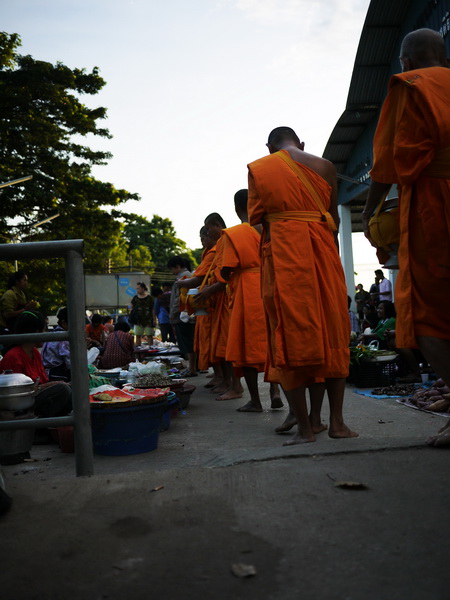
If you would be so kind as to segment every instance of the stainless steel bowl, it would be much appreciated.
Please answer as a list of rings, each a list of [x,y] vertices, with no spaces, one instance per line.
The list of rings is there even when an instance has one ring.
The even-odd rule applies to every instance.
[[[38,388],[39,381],[34,382],[31,378],[23,374],[5,372],[0,375],[0,410],[15,411],[20,411],[32,407],[34,403],[34,396]]]

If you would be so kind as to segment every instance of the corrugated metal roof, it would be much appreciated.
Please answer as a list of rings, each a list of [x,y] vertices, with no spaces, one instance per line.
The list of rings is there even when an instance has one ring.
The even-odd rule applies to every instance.
[[[356,142],[364,127],[379,111],[385,96],[388,81],[391,73],[390,68],[395,48],[399,41],[400,30],[411,0],[371,0],[358,47],[347,100],[346,109],[338,121],[329,139],[323,155],[327,159],[334,162],[337,153],[339,165],[345,164],[349,157],[353,148],[352,144]],[[338,151],[337,146],[343,146]]]
[[[401,28],[413,0],[372,0],[369,6],[362,32],[356,56],[345,110],[335,126],[327,143],[323,156],[334,164],[338,174],[346,172],[347,163],[354,150],[355,145],[370,121],[377,117],[386,94],[388,82],[391,74],[391,66],[395,51],[400,43]],[[359,196],[351,202],[352,220],[352,232],[362,231],[360,214],[365,203],[367,191],[363,190]]]

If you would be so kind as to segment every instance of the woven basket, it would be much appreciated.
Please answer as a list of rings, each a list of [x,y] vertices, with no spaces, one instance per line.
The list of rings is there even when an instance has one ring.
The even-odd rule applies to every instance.
[[[352,374],[354,383],[356,387],[365,388],[369,388],[385,386],[389,385],[396,372],[396,366],[394,362],[375,362],[365,361],[358,365],[355,365]]]

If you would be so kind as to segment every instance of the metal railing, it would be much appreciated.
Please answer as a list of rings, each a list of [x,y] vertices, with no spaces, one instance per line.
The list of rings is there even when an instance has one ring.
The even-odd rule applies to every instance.
[[[74,425],[76,470],[76,476],[93,476],[93,449],[90,420],[89,381],[85,332],[85,308],[84,279],[82,258],[83,254],[83,240],[65,240],[14,244],[0,244],[0,260],[8,260],[64,257],[66,266],[67,306],[70,326],[67,332],[49,332],[15,335],[0,335],[0,342],[21,343],[28,341],[55,341],[68,340],[70,345],[71,369],[71,379],[73,414],[61,417],[0,421],[0,431],[4,430]]]

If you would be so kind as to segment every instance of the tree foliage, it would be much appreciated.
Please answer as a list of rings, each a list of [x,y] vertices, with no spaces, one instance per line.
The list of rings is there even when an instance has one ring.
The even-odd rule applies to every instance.
[[[183,256],[189,259],[194,266],[198,264],[193,255],[191,250],[188,249],[185,242],[176,237],[176,232],[170,219],[154,215],[150,221],[145,217],[135,214],[122,214],[125,223],[124,230],[124,236],[127,241],[129,249],[132,250],[140,246],[146,246],[150,251],[154,264],[160,269],[165,269],[168,261],[172,256],[179,255]]]
[[[157,267],[165,270],[168,259],[176,253],[189,258],[195,267],[197,262],[185,243],[177,237],[171,220],[156,215],[150,220],[138,215],[122,213],[117,207],[128,200],[139,200],[139,196],[94,178],[92,174],[92,166],[106,164],[111,153],[91,149],[88,144],[93,138],[111,138],[109,131],[101,125],[108,115],[105,107],[89,108],[83,101],[83,96],[96,94],[106,85],[96,66],[89,72],[80,68],[71,69],[60,62],[53,64],[18,54],[21,43],[19,35],[0,32],[0,184],[31,175],[31,180],[0,189],[0,243],[13,240],[32,241],[67,239],[83,239],[85,248],[84,267],[86,271],[99,272],[132,268],[150,273]],[[18,266],[28,272],[30,280],[30,296],[39,301],[44,312],[53,312],[65,302],[65,276],[63,259],[48,260],[30,260]],[[5,290],[7,277],[13,270],[13,264],[0,262],[0,295]],[[57,214],[58,218],[45,223],[38,229],[30,228],[33,223]]]
[[[20,55],[17,51],[21,41],[17,34],[0,33],[0,181],[13,180],[23,176],[32,175],[32,180],[2,189],[1,195],[2,208],[0,216],[0,227],[4,232],[7,228],[8,219],[22,217],[25,226],[34,221],[43,219],[57,212],[65,215],[66,222],[80,223],[79,215],[108,206],[115,206],[130,199],[139,199],[138,195],[116,189],[113,184],[96,180],[91,173],[92,166],[105,164],[111,156],[108,152],[92,150],[85,143],[86,136],[111,137],[108,130],[98,124],[106,118],[106,109],[102,107],[88,108],[81,100],[83,95],[95,95],[106,85],[96,66],[90,73],[83,69],[71,69],[61,63],[53,64]],[[55,221],[50,228],[56,234],[62,227]],[[75,237],[83,237],[86,230],[84,226]]]

